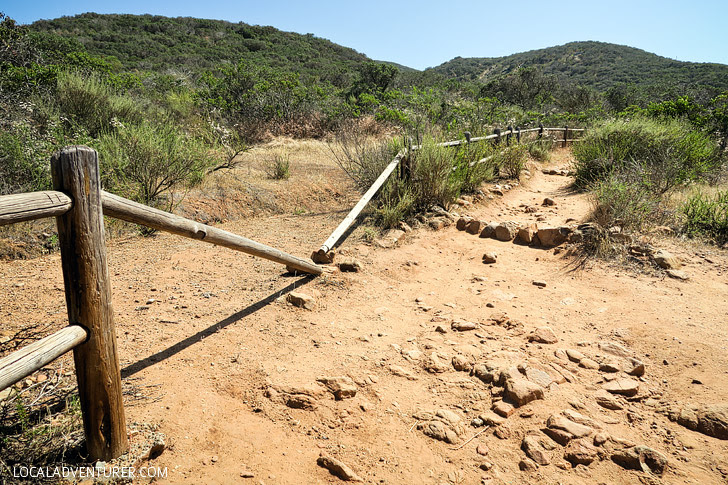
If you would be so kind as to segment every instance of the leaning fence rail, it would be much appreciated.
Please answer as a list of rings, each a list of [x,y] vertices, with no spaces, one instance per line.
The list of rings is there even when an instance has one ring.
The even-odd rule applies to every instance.
[[[392,174],[399,164],[409,156],[410,152],[421,149],[423,145],[412,145],[397,154],[394,158],[322,245],[319,249],[314,251],[311,257],[314,262],[323,264],[332,263],[334,259],[333,249],[337,244],[369,202],[380,189]],[[517,142],[521,142],[521,135],[528,133],[538,132],[538,138],[542,138],[545,133],[562,131],[564,135],[562,139],[553,141],[562,143],[564,147],[570,142],[578,141],[577,137],[568,139],[568,134],[586,131],[581,128],[569,128],[568,126],[556,128],[548,128],[541,126],[534,128],[522,129],[518,127],[514,128],[509,126],[504,132],[496,128],[493,134],[479,137],[471,137],[469,133],[465,133],[465,140],[456,140],[443,142],[436,145],[444,147],[456,147],[466,144],[485,141],[493,141],[498,144],[505,137],[506,144],[510,144],[512,136],[516,137]],[[492,157],[487,157],[482,160],[471,162],[470,166],[487,161]]]
[[[240,251],[286,265],[288,269],[316,275],[322,274],[322,268],[311,262],[232,233],[125,199],[101,190],[97,152],[87,147],[66,147],[51,158],[51,173],[55,190],[0,196],[0,226],[48,217],[56,217],[60,248],[69,326],[0,359],[0,390],[11,386],[69,351],[73,351],[88,456],[93,460],[110,460],[128,451],[119,362],[117,349],[104,235],[104,215],[147,226],[160,230]]]

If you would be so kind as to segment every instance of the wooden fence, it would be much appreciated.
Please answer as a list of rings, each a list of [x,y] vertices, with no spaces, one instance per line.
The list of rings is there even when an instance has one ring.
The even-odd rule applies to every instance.
[[[111,287],[108,272],[104,234],[104,215],[190,238],[240,251],[286,265],[289,270],[315,275],[322,274],[322,268],[316,264],[232,233],[134,202],[101,190],[98,157],[95,151],[85,146],[66,147],[51,158],[51,170],[54,190],[12,195],[0,196],[0,225],[56,216],[69,326],[0,359],[0,390],[7,388],[69,351],[73,350],[88,455],[91,460],[110,460],[128,451],[120,371],[111,301]],[[317,262],[332,262],[326,256],[410,151],[418,150],[421,146],[412,146],[397,155],[312,258]],[[456,147],[463,144],[489,140],[498,143],[504,138],[507,145],[514,136],[519,143],[523,134],[537,132],[539,137],[550,131],[563,131],[562,144],[574,141],[568,134],[584,130],[566,128],[536,128],[523,130],[509,128],[487,136],[472,138],[466,133],[466,139],[441,143],[441,146]]]
[[[413,145],[399,152],[381,174],[318,250],[314,251],[311,257],[314,262],[324,264],[333,262],[334,256],[332,250],[354,222],[363,209],[379,190],[401,162],[407,159],[410,151],[420,150],[421,145]],[[550,132],[563,132],[563,136],[553,139],[553,143],[560,143],[564,147],[579,140],[573,136],[586,130],[582,128],[571,128],[567,126],[560,128],[546,128],[541,125],[537,128],[524,129],[509,127],[505,130],[495,129],[493,134],[480,137],[471,137],[470,133],[465,132],[465,140],[458,140],[439,143],[438,146],[451,147],[457,147],[464,144],[488,141],[498,144],[505,140],[505,145],[510,145],[514,136],[517,143],[521,143],[521,136],[530,133],[537,133],[537,139],[542,139],[544,135]],[[481,162],[487,161],[490,157],[482,160],[471,162],[471,166]]]
[[[317,275],[322,274],[322,268],[311,262],[223,230],[202,224],[101,191],[97,153],[90,148],[78,146],[64,149],[52,156],[51,167],[54,191],[49,191],[0,196],[0,225],[56,216],[60,248],[69,326],[22,349],[0,359],[0,390],[7,388],[69,351],[73,350],[88,455],[93,460],[110,460],[126,452],[128,447],[123,404],[120,371],[111,301],[111,290],[106,259],[103,216],[105,215],[240,251],[284,264],[291,270]]]

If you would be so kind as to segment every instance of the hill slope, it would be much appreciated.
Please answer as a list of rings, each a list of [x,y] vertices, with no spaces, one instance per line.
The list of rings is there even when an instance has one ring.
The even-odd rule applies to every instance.
[[[535,67],[548,74],[602,91],[622,83],[646,87],[669,84],[679,88],[701,87],[723,91],[728,89],[728,66],[720,64],[694,63],[671,60],[636,48],[608,43],[588,41],[584,42],[574,42],[559,46],[525,52],[498,58],[464,58],[458,57],[431,69],[450,78],[487,81],[510,72],[520,67]]]
[[[236,24],[224,21],[192,18],[175,18],[147,15],[108,14],[87,13],[71,17],[37,21],[30,26],[33,30],[50,32],[79,41],[90,54],[117,58],[125,69],[158,71],[173,70],[187,70],[193,72],[213,68],[223,63],[236,63],[242,59],[260,66],[302,73],[304,77],[324,79],[340,86],[346,84],[356,67],[370,60],[367,56],[311,34],[304,35],[282,31],[269,26],[252,26],[241,22]]]

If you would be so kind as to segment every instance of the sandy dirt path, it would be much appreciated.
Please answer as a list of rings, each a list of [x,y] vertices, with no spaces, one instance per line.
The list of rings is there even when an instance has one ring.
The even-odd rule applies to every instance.
[[[638,273],[596,261],[579,270],[561,248],[546,250],[481,238],[456,230],[454,225],[439,231],[416,229],[397,248],[387,249],[346,241],[339,252],[363,263],[361,273],[334,273],[315,279],[284,275],[281,266],[224,249],[168,236],[117,239],[108,244],[123,380],[139,388],[139,399],[129,398],[126,409],[129,422],[155,423],[166,436],[166,450],[152,463],[170,470],[165,483],[337,483],[341,480],[316,464],[321,452],[342,460],[368,483],[727,483],[728,442],[694,432],[668,419],[668,410],[684,404],[712,405],[728,403],[728,260],[726,252],[667,240],[659,242],[684,260],[688,282]],[[540,226],[584,220],[590,208],[586,195],[569,192],[570,178],[534,172],[534,177],[491,201],[470,206],[465,213],[482,220],[530,222],[542,215]],[[1,314],[15,325],[36,322],[62,324],[65,312],[58,255],[0,264]],[[298,216],[261,217],[222,224],[223,228],[303,256],[321,243],[344,214],[336,211]],[[508,419],[495,420],[491,408],[501,400],[503,388],[452,367],[455,356],[467,366],[486,364],[503,375],[537,369],[548,376],[542,398],[507,411]],[[575,466],[564,458],[569,450],[543,433],[549,417],[567,411],[588,418],[589,440],[601,433],[606,442],[582,452],[595,461]],[[668,464],[664,473],[625,469],[610,458],[617,450],[642,444],[666,456]],[[635,358],[645,364],[643,377],[601,371],[568,360],[567,348],[599,363]],[[621,409],[611,410],[596,403],[599,391],[617,378],[637,382],[637,397],[612,396]],[[316,379],[327,376],[349,376],[357,394],[339,401]],[[528,435],[536,436],[549,464],[531,467],[521,446]],[[315,310],[296,308],[284,300],[292,288],[316,297]],[[553,330],[557,343],[529,342],[529,335],[542,326]],[[431,427],[452,432],[450,444],[424,434]],[[473,331],[453,331],[452,320],[475,323]],[[556,152],[552,166],[568,165],[569,152]],[[484,265],[481,258],[487,250],[498,254],[497,264]],[[609,352],[611,343],[629,354],[621,357]],[[557,201],[553,208],[539,205],[546,196]],[[536,213],[526,212],[522,204],[539,207]],[[492,423],[485,428],[478,416]]]

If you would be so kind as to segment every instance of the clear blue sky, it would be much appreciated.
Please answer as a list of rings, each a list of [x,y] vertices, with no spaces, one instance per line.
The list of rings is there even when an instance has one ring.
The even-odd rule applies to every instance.
[[[108,13],[155,14],[173,17],[188,16],[274,26],[282,30],[314,34],[359,51],[374,59],[391,61],[420,69],[437,65],[454,57],[493,57],[562,44],[572,41],[594,40],[634,46],[662,56],[684,61],[728,63],[728,0],[684,1],[663,0],[561,1],[548,2],[527,0],[513,1],[389,1],[375,0],[352,2],[344,0],[242,0],[233,2],[188,0],[164,1],[4,0],[0,10],[21,23],[87,12]]]

